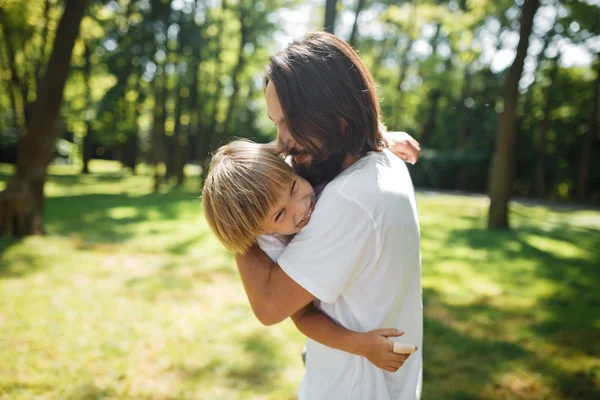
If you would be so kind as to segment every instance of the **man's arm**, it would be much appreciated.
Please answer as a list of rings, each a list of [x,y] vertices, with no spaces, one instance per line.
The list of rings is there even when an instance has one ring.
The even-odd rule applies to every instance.
[[[239,254],[235,256],[236,261],[243,285],[254,313],[258,320],[265,325],[272,325],[282,321],[313,301],[315,297],[292,279],[255,244],[246,254]]]

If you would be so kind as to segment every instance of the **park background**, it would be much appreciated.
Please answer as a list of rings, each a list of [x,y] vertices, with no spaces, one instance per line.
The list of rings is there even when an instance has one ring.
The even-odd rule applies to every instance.
[[[233,261],[207,229],[199,196],[207,159],[217,146],[237,136],[264,142],[273,140],[277,132],[267,116],[263,93],[263,71],[269,56],[310,31],[328,29],[352,44],[376,78],[386,126],[411,133],[422,145],[421,160],[409,169],[416,185],[422,236],[424,324],[424,399],[596,399],[600,397],[600,169],[598,130],[600,91],[600,2],[595,0],[443,1],[310,0],[0,0],[0,291],[0,399],[293,399],[303,373],[300,353],[304,339],[288,320],[275,327],[262,327],[251,313]]]

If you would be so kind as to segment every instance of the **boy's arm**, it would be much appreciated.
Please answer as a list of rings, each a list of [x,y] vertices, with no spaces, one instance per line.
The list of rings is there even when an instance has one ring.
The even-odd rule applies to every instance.
[[[383,130],[384,139],[387,141],[389,150],[405,162],[414,165],[418,160],[421,152],[419,143],[411,136],[405,132],[391,132]]]
[[[393,353],[393,343],[386,338],[405,334],[397,329],[381,329],[363,333],[349,330],[335,323],[323,313],[314,308],[313,302],[306,306],[291,316],[297,328],[308,337],[328,347],[336,349],[367,358],[373,365],[390,372],[396,372],[410,355],[408,354],[399,354]]]

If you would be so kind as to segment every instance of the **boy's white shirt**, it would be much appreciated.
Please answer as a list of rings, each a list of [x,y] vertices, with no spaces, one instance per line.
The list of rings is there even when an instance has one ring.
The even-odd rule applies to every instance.
[[[301,400],[400,400],[420,399],[422,383],[422,304],[420,238],[414,189],[406,165],[389,151],[379,153],[370,153],[357,161],[327,185],[320,197],[310,220],[306,227],[287,244],[289,237],[265,235],[258,238],[258,245],[293,279],[318,299],[319,308],[332,319],[348,329],[361,332],[382,328],[397,328],[406,331],[398,340],[420,347],[396,373],[390,373],[376,367],[364,358],[324,346],[307,338],[306,372],[297,396]]]

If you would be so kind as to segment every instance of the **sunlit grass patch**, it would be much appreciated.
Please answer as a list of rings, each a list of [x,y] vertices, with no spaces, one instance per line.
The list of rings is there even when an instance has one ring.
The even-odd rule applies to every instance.
[[[47,188],[46,217],[48,236],[0,241],[0,400],[61,399],[139,399],[143,400],[200,399],[294,399],[303,371],[300,353],[304,339],[289,320],[271,328],[261,326],[252,314],[231,255],[227,254],[205,225],[195,175],[180,190],[168,185],[159,193],[152,193],[151,178],[143,166],[135,174],[120,171],[117,163],[93,161],[90,176],[78,176],[73,166],[52,166]],[[600,236],[597,211],[546,207],[522,203],[512,203],[512,231],[486,231],[486,198],[426,193],[418,196],[422,241],[425,326],[423,399],[597,399],[600,394],[600,252]],[[8,178],[11,168],[0,164],[0,183]]]

